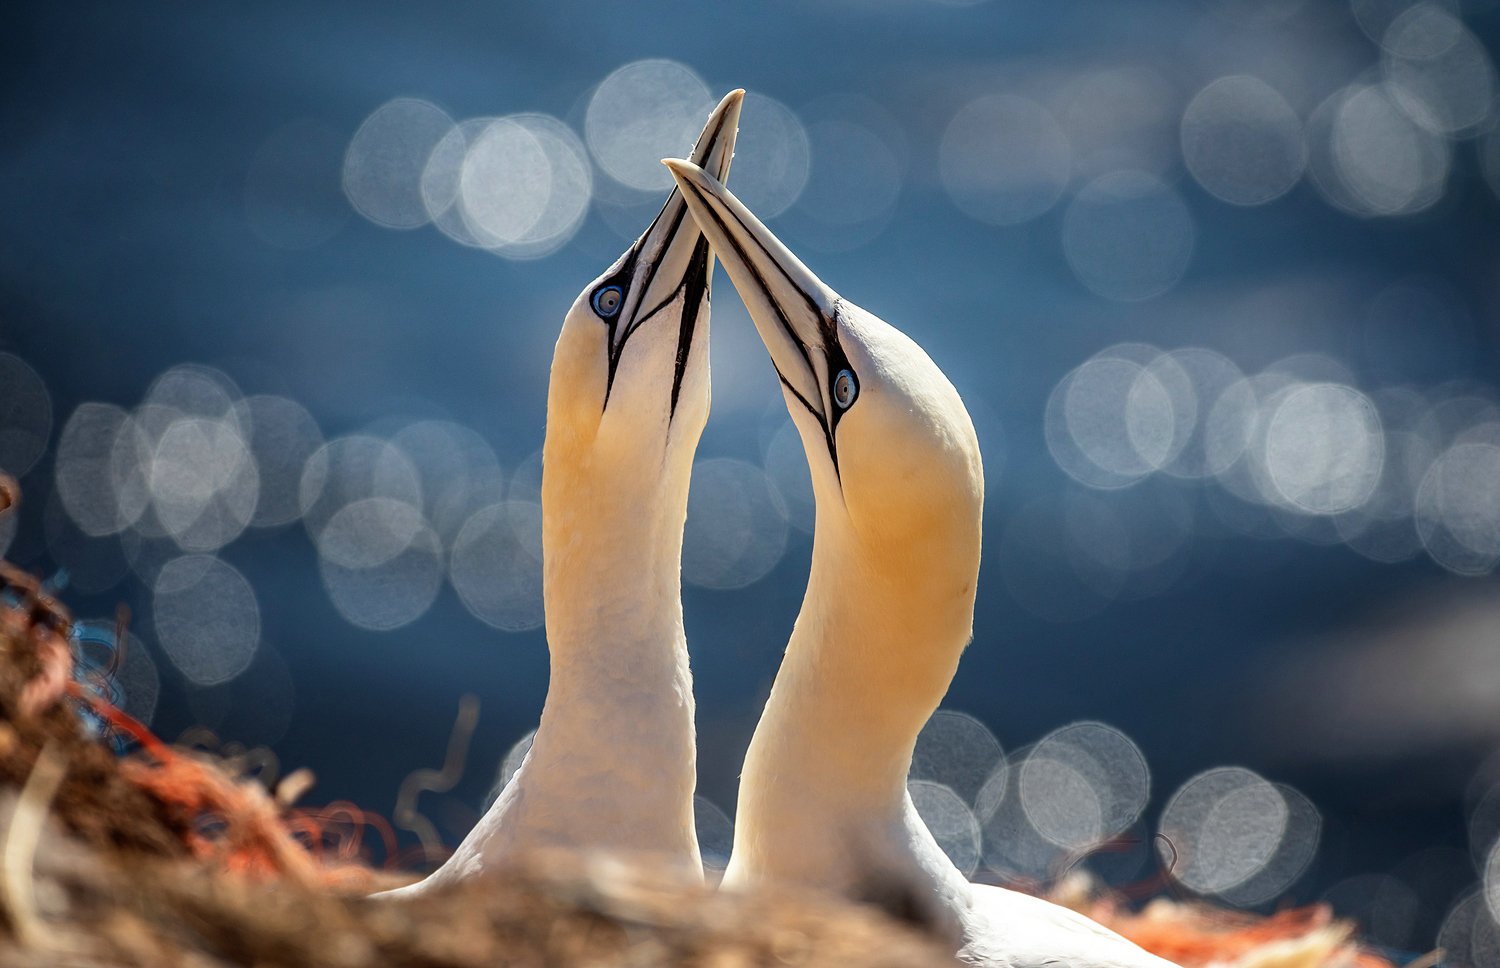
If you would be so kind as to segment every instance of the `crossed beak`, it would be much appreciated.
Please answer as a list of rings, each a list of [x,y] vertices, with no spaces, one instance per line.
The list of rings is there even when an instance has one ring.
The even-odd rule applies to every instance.
[[[693,161],[665,160],[688,207],[745,303],[786,390],[821,422],[831,452],[835,451],[833,430],[841,410],[833,402],[833,378],[849,365],[838,339],[836,316],[840,297],[822,282],[716,178]]]
[[[708,296],[715,257],[694,219],[689,215],[680,190],[674,189],[657,217],[622,259],[620,270],[627,299],[610,327],[610,385],[627,341],[635,331],[679,298],[683,299],[676,354],[676,367],[670,403],[674,414],[701,308]],[[695,163],[726,178],[733,156],[744,92],[736,89],[726,96],[713,111],[691,154]]]

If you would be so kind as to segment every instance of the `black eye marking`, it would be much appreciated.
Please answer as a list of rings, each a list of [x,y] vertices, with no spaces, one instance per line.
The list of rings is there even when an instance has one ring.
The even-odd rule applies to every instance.
[[[652,224],[621,261],[619,268],[602,282],[590,298],[590,305],[608,327],[609,359],[604,405],[607,409],[615,377],[627,342],[636,330],[669,306],[681,295],[684,299],[670,400],[669,420],[675,415],[700,308],[709,299],[710,281],[708,272],[709,246],[700,232],[683,279],[653,307],[644,312],[638,302],[628,318],[622,316],[627,291],[640,293],[642,298],[648,293],[660,267],[664,249],[677,235],[687,215],[687,208],[678,191],[674,190]],[[637,264],[642,257],[641,243],[653,236],[663,219],[667,219],[662,243],[655,253],[645,253],[646,260],[638,279],[636,275]]]
[[[601,318],[607,328],[608,350],[608,367],[604,405],[607,408],[624,341],[629,334],[619,334],[617,330],[620,320],[619,315],[624,303],[625,288],[633,278],[640,253],[637,243],[622,257],[619,268],[603,281],[590,299],[590,305]],[[619,301],[608,315],[601,313],[597,304],[599,296],[610,290],[619,293]]]
[[[837,465],[836,438],[837,426],[842,417],[858,398],[860,388],[858,379],[838,337],[839,324],[838,320],[844,309],[843,299],[836,301],[832,314],[820,315],[822,343],[829,381],[826,392],[831,407],[827,416],[826,425],[831,451]]]
[[[818,422],[823,431],[836,476],[841,481],[842,476],[838,455],[836,430],[840,420],[857,399],[859,394],[859,382],[838,338],[838,319],[844,306],[841,299],[836,302],[832,315],[819,314],[823,355],[830,377],[826,398],[835,405],[830,408],[823,400],[816,406],[795,389],[778,368],[777,373],[782,385]],[[802,347],[800,341],[795,341],[797,346]]]
[[[852,371],[847,368],[839,372],[833,384],[833,399],[840,408],[847,410],[855,400],[858,394],[858,383]]]
[[[802,290],[753,233],[749,231],[737,214],[731,211],[730,215],[770,262],[802,297],[808,308],[820,321],[820,329],[825,346],[825,358],[831,374],[847,368],[848,362],[837,339],[837,327],[835,319],[824,315],[811,296]],[[823,413],[822,400],[817,407],[808,400],[787,380],[778,367],[777,372],[780,382],[818,422],[823,431],[836,476],[840,476],[834,429],[843,411],[835,409],[830,418]],[[702,192],[694,189],[699,198],[704,199],[709,216],[721,229],[741,261],[752,275],[762,291],[769,293],[770,288],[761,272],[714,206],[708,203]],[[809,371],[815,374],[819,371],[814,364],[808,347],[804,344],[780,305],[773,299],[769,301],[786,336],[803,359]],[[840,310],[841,300],[833,307],[836,315]]]
[[[624,298],[623,289],[617,285],[608,285],[602,287],[595,292],[592,298],[592,305],[597,314],[605,318],[612,318],[619,312]]]

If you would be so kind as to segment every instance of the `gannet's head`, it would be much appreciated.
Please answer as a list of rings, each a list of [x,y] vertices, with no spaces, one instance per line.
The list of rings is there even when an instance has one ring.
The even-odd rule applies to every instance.
[[[893,609],[909,603],[908,619],[952,624],[948,631],[968,642],[979,558],[983,478],[977,439],[969,415],[953,386],[917,343],[893,327],[830,290],[718,181],[692,162],[667,161],[687,203],[745,303],[777,369],[790,414],[800,432],[811,470],[817,506],[814,568],[848,569],[861,583],[874,578]]]
[[[555,348],[549,390],[544,475],[552,484],[615,487],[628,499],[638,499],[640,488],[654,486],[663,475],[687,474],[709,410],[708,325],[713,252],[685,208],[680,191],[675,188],[651,226],[606,272],[584,288],[569,311]],[[716,107],[691,154],[695,162],[712,171],[728,176],[744,91],[733,91]]]

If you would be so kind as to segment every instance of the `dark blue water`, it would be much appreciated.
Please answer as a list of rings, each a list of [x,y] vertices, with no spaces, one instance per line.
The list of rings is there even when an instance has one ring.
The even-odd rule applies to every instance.
[[[0,346],[33,364],[52,392],[56,432],[80,401],[136,405],[155,374],[185,360],[223,366],[248,390],[284,393],[307,405],[329,439],[393,414],[440,412],[479,431],[510,469],[541,445],[550,344],[565,307],[624,244],[594,213],[571,244],[541,261],[512,262],[454,244],[431,228],[389,232],[346,210],[328,241],[298,252],[270,247],[246,227],[245,177],[256,148],[290,121],[311,118],[345,142],[369,113],[395,95],[429,98],[457,118],[539,110],[579,124],[581,98],[615,67],[643,57],[671,58],[692,67],[717,93],[741,85],[797,108],[831,93],[860,93],[888,111],[905,142],[906,170],[891,219],[872,241],[846,252],[803,251],[807,263],[838,291],[909,332],[989,416],[986,548],[973,641],[945,704],[978,715],[1010,750],[1078,718],[1108,721],[1139,742],[1153,770],[1151,819],[1178,784],[1209,766],[1239,764],[1305,792],[1325,820],[1318,858],[1290,893],[1305,901],[1354,874],[1395,872],[1423,904],[1390,943],[1424,951],[1456,893],[1473,880],[1463,789],[1500,734],[1500,694],[1476,726],[1445,721],[1441,691],[1422,695],[1436,725],[1357,756],[1298,736],[1281,681],[1339,637],[1358,643],[1449,594],[1483,604],[1494,581],[1453,575],[1425,556],[1379,565],[1338,544],[1239,536],[1217,525],[1204,487],[1186,489],[1198,520],[1189,563],[1159,592],[1063,624],[1038,617],[1007,588],[999,561],[1007,522],[1025,505],[1076,490],[1048,453],[1042,426],[1048,394],[1066,372],[1115,342],[1210,346],[1252,373],[1295,352],[1323,352],[1346,364],[1365,391],[1390,383],[1499,385],[1500,203],[1482,178],[1478,140],[1457,140],[1443,199],[1417,215],[1364,219],[1336,210],[1304,179],[1270,205],[1238,208],[1212,197],[1174,160],[1162,175],[1188,205],[1197,238],[1185,275],[1163,296],[1132,304],[1097,297],[1077,281],[1060,242],[1068,199],[1024,225],[993,227],[962,215],[942,189],[936,152],[949,117],[972,94],[1013,89],[1037,98],[1072,72],[1137,66],[1164,80],[1177,110],[1215,76],[1253,72],[1278,85],[1301,117],[1380,60],[1342,2],[1311,0],[1281,24],[1248,27],[1195,2],[980,3],[967,8],[908,0],[615,4],[562,0],[547,3],[9,4],[0,21]],[[339,617],[320,585],[315,549],[295,528],[246,536],[222,552],[256,587],[265,641],[283,657],[296,689],[291,721],[274,749],[286,766],[309,765],[320,778],[311,800],[349,799],[387,813],[404,774],[440,762],[459,694],[478,693],[484,707],[465,780],[426,806],[452,841],[484,797],[504,750],[537,722],[546,683],[543,633],[501,634],[472,619],[448,586],[421,620],[389,633],[362,632]],[[769,577],[739,591],[683,590],[699,703],[703,794],[732,809],[739,762],[799,605],[811,540],[798,531]],[[1422,331],[1372,357],[1364,311],[1387,284],[1417,275],[1452,295],[1462,336],[1453,352]],[[764,406],[728,404],[713,417],[700,454],[759,460]],[[41,525],[50,460],[22,481],[31,503],[10,557],[44,572],[52,569]],[[157,731],[171,738],[196,720],[186,683],[165,662]],[[96,595],[71,595],[79,614],[109,614],[120,600],[148,616],[150,594],[133,578]],[[369,310],[310,320],[288,308],[327,291]],[[1468,5],[1465,21],[1492,52],[1500,38],[1500,10]],[[1480,680],[1500,669],[1500,647],[1467,653]],[[735,299],[721,273],[717,303]]]

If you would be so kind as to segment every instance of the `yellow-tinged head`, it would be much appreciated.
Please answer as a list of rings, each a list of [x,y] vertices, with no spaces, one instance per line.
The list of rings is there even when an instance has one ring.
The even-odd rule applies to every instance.
[[[924,351],[905,334],[840,296],[820,281],[713,176],[691,162],[668,161],[687,203],[746,304],[779,374],[788,409],[802,436],[818,501],[814,567],[823,579],[860,585],[859,605],[880,612],[885,626],[919,625],[918,642],[968,642],[980,551],[983,475],[977,437],[957,391]]]
[[[639,502],[663,485],[673,492],[679,477],[684,497],[694,452],[709,412],[708,323],[713,253],[686,209],[680,191],[674,190],[654,222],[615,264],[582,291],[567,314],[555,348],[549,390],[544,469],[544,506],[601,509],[599,501]],[[697,163],[726,176],[732,159],[743,90],[727,95],[713,112],[692,154]],[[571,492],[572,500],[547,500],[552,491]]]

